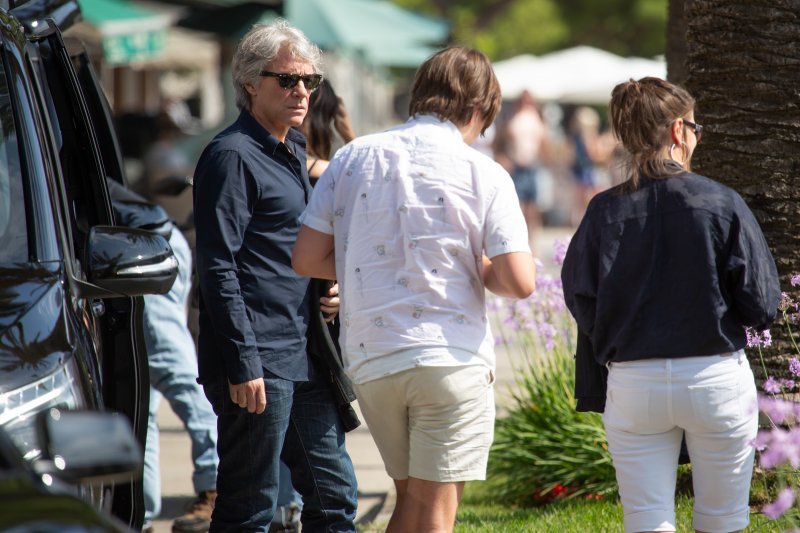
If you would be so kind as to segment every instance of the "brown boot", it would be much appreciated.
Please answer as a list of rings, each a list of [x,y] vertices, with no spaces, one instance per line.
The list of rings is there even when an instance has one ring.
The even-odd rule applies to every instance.
[[[217,491],[205,491],[200,493],[196,499],[187,505],[185,514],[175,519],[172,526],[173,533],[199,533],[206,532],[210,529],[211,517],[217,495]]]

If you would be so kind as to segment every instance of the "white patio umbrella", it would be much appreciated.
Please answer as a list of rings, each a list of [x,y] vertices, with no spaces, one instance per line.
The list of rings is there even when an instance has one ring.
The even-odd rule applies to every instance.
[[[548,86],[547,80],[541,79],[536,75],[538,71],[537,65],[539,61],[537,57],[529,54],[523,54],[503,61],[495,62],[493,67],[501,87],[501,92],[504,99],[515,99],[525,90],[532,92],[538,98],[546,100],[545,96],[559,90],[554,86]]]
[[[495,72],[500,83],[504,98],[511,99],[515,98],[524,90],[529,90],[538,100],[580,104],[598,104],[607,103],[615,85],[630,78],[638,79],[645,76],[655,76],[664,78],[666,74],[666,63],[662,60],[652,60],[641,58],[625,58],[590,46],[579,46],[536,57],[525,55],[494,63]]]

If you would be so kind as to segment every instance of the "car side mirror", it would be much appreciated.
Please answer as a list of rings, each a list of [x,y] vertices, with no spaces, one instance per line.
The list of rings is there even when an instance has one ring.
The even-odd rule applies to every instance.
[[[165,294],[170,290],[178,273],[178,263],[166,238],[151,231],[117,226],[103,226],[99,225],[91,228],[87,237],[84,262],[88,283],[80,283],[80,294],[85,297],[140,296],[146,294]]]
[[[38,474],[47,474],[69,483],[97,483],[128,482],[135,476],[140,475],[143,463],[143,452],[126,417],[118,413],[76,410],[71,411],[52,408],[38,414],[37,424],[43,455],[35,462],[34,467]]]

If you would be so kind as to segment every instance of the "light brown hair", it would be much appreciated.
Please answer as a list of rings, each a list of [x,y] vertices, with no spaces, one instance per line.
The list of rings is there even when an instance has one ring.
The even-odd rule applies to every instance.
[[[420,114],[432,114],[443,120],[448,120],[460,127],[470,122],[474,108],[478,108],[483,119],[481,133],[492,124],[501,106],[501,90],[490,61],[482,52],[464,47],[454,46],[439,51],[423,63],[417,71],[412,88],[409,110],[412,116]]]
[[[631,191],[637,189],[642,176],[656,177],[680,173],[683,169],[663,158],[661,153],[669,139],[670,128],[676,119],[688,117],[694,110],[695,100],[685,89],[659,78],[653,77],[646,77],[636,81],[632,79],[617,85],[613,90],[609,108],[610,122],[614,135],[622,144],[627,156],[624,165],[624,172],[627,179],[624,186]]]

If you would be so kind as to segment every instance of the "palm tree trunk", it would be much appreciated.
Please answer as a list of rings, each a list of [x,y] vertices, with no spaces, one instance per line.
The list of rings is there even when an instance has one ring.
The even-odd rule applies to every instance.
[[[668,8],[668,13],[666,43],[665,55],[667,63],[667,76],[669,81],[678,85],[685,86],[688,75],[686,67],[687,50],[686,35],[686,19],[685,14],[693,0],[670,0]]]
[[[737,190],[752,209],[760,224],[776,260],[782,284],[788,292],[790,275],[800,271],[800,130],[800,18],[796,0],[693,0],[684,5],[684,15],[687,22],[686,43],[686,86],[697,100],[696,120],[706,126],[705,134],[692,160],[695,170]],[[769,373],[784,376],[787,358],[795,354],[785,328],[777,324],[772,329],[774,345],[765,355]]]

